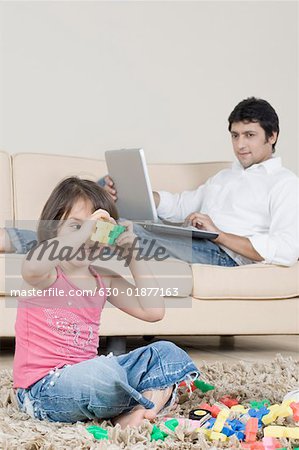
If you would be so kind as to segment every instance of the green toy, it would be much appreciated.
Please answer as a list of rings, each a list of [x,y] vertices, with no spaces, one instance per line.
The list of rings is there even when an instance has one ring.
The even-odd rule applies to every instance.
[[[92,434],[93,434],[94,438],[98,440],[107,439],[108,439],[108,430],[105,429],[98,426],[91,426],[87,428],[87,431]]]
[[[109,233],[109,239],[108,244],[113,245],[115,244],[115,241],[121,233],[122,234],[126,229],[127,228],[121,225],[115,225],[113,230]]]
[[[163,440],[163,442],[168,435],[168,434],[162,431],[155,425],[154,424],[151,434],[151,441],[155,440],[155,441],[159,440]]]
[[[209,384],[204,382],[204,381],[196,379],[193,383],[195,387],[199,389],[203,392],[205,393],[206,392],[215,389],[215,386]]]
[[[174,419],[167,420],[164,424],[164,425],[172,431],[175,431],[176,428],[179,424],[178,420],[174,418]]]
[[[96,227],[94,232],[93,233],[90,238],[91,241],[98,242],[110,245],[114,245],[116,240],[120,234],[122,234],[126,229],[126,227],[122,225],[115,225],[109,222],[102,220],[98,220],[96,223]]]
[[[265,406],[270,406],[271,404],[271,402],[267,399],[263,399],[263,400],[259,402],[260,401],[254,401],[250,402],[250,404],[251,408],[256,409],[260,409],[264,407]]]

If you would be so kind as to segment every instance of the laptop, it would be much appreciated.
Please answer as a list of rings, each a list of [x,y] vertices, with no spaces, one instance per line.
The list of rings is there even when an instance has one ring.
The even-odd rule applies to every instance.
[[[106,151],[105,156],[108,172],[115,184],[117,191],[117,197],[116,205],[120,217],[125,218],[141,225],[147,230],[162,234],[190,237],[194,239],[217,239],[218,233],[198,229],[192,226],[184,227],[183,223],[179,224],[173,224],[168,221],[162,221],[158,216],[155,204],[143,148],[137,149],[126,149]]]

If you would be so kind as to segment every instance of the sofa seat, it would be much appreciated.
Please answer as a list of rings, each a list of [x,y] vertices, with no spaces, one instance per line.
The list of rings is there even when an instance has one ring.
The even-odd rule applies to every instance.
[[[186,297],[190,295],[198,299],[213,300],[230,299],[235,300],[246,299],[250,300],[269,299],[285,299],[299,296],[299,262],[291,267],[286,267],[264,264],[260,263],[235,267],[225,267],[200,264],[190,264],[174,259],[169,259],[162,262],[150,260],[149,263],[152,271],[158,280],[160,288],[164,289],[164,293],[167,289],[178,288],[177,297]],[[21,265],[25,255],[0,253],[0,296],[11,295],[11,290],[22,289]],[[110,260],[105,262],[105,267],[110,269],[120,274],[133,283],[132,277],[128,267],[114,257]],[[100,262],[94,265],[101,266]]]
[[[234,267],[226,267],[197,264],[191,265],[193,274],[193,297],[208,300],[217,299],[230,299],[234,300],[247,299],[257,300],[268,299],[282,299],[299,297],[299,261],[294,266],[288,267],[259,263]]]

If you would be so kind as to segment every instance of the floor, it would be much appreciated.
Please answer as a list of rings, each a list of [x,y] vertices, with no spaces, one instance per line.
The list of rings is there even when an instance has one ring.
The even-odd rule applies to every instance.
[[[272,336],[236,336],[235,338],[227,337],[223,339],[217,336],[184,336],[180,337],[174,336],[160,337],[160,339],[166,339],[175,343],[186,350],[196,364],[203,360],[212,362],[217,361],[233,363],[240,360],[247,361],[260,360],[265,361],[273,359],[278,353],[284,356],[292,356],[294,359],[299,360],[299,335],[284,335]],[[0,338],[0,368],[12,368],[14,348],[14,340],[7,338]],[[146,344],[145,340],[141,337],[131,337],[127,339],[127,351]],[[101,338],[100,353],[105,353],[105,348],[106,340]],[[159,337],[154,338],[159,340]]]

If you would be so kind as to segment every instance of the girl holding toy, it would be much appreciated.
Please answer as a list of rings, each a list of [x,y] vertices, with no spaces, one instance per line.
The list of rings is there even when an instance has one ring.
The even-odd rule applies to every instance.
[[[139,319],[152,322],[163,319],[165,311],[163,296],[151,294],[158,285],[145,261],[134,258],[135,246],[129,266],[135,282],[134,286],[117,274],[107,269],[91,266],[88,256],[92,251],[89,239],[97,220],[104,219],[114,223],[118,218],[115,206],[109,195],[102,188],[92,181],[71,177],[60,182],[50,196],[43,209],[38,228],[38,245],[25,257],[22,272],[27,292],[34,290],[36,295],[20,297],[16,323],[16,348],[14,362],[14,385],[20,409],[31,416],[41,420],[68,422],[91,420],[95,418],[111,419],[122,426],[137,426],[145,419],[153,419],[161,409],[174,401],[177,386],[183,379],[196,379],[199,371],[187,354],[170,342],[160,341],[119,356],[97,356],[98,332],[102,310],[109,294],[109,302],[123,311]],[[128,252],[133,246],[135,237],[131,222],[121,222],[127,229],[116,239],[116,245]],[[149,295],[137,297],[127,296],[126,291],[134,287],[148,289]],[[53,247],[58,257],[53,255]]]

